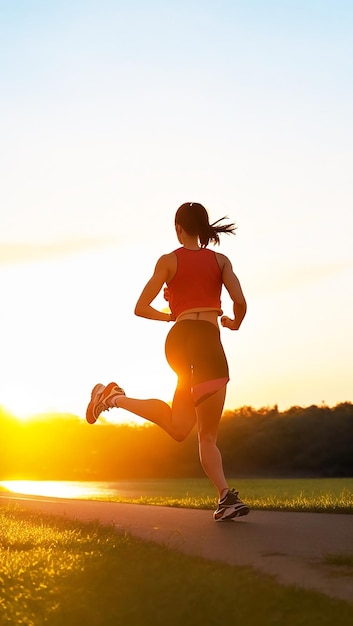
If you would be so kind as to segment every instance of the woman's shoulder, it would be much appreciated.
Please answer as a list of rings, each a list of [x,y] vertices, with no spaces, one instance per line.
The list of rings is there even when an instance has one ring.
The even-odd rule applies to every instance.
[[[218,264],[221,270],[222,271],[230,262],[229,258],[225,255],[221,253],[214,251]]]
[[[157,265],[162,266],[168,266],[171,264],[175,263],[176,259],[175,251],[173,251],[161,255],[157,261]]]
[[[169,282],[175,274],[177,265],[177,259],[175,251],[163,254],[158,260],[156,268],[167,273],[168,277],[167,282]]]

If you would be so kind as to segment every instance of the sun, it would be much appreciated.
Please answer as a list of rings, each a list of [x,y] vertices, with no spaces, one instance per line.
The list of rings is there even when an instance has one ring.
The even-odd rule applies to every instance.
[[[2,407],[5,413],[7,413],[19,420],[22,421],[26,421],[30,419],[31,417],[31,413],[19,408],[18,406],[11,403],[11,406],[7,405],[9,404],[2,403]]]
[[[31,419],[36,415],[49,412],[45,406],[39,406],[36,398],[31,398],[27,396],[21,397],[19,396],[15,398],[12,398],[10,402],[6,401],[2,402],[1,405],[5,412],[9,413],[20,421],[27,421]]]

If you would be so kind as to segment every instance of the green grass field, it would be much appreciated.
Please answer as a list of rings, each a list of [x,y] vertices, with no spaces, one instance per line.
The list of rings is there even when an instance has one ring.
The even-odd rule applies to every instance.
[[[353,478],[315,479],[230,479],[229,483],[239,490],[241,498],[247,502],[252,509],[291,511],[308,511],[334,513],[353,513]],[[131,481],[120,481],[119,495],[110,499],[114,501],[193,508],[213,509],[216,503],[215,492],[209,480],[205,478],[198,479],[167,479]]]
[[[335,624],[350,626],[353,622],[353,606],[310,591],[277,585],[271,578],[259,574],[248,568],[236,567],[182,554],[162,546],[141,541],[126,534],[118,534],[111,528],[92,523],[86,524],[60,517],[54,517],[23,510],[17,505],[0,504],[1,550],[0,589],[0,621],[1,625],[52,626],[114,626],[126,623],[130,626],[181,626],[218,626],[224,622],[252,626],[331,626]]]

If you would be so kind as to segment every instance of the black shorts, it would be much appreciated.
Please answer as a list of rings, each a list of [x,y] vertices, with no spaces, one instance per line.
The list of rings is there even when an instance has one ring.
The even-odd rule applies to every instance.
[[[168,363],[178,376],[178,385],[191,389],[194,394],[195,406],[229,381],[229,371],[226,356],[221,342],[219,328],[210,322],[201,320],[182,320],[175,324],[168,334],[165,343],[165,352]]]

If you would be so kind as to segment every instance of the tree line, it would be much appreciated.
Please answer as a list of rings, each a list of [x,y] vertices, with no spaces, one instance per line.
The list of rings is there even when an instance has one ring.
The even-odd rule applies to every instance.
[[[148,424],[143,426],[115,425],[103,420],[91,427],[80,418],[72,415],[55,415],[41,416],[28,421],[20,421],[0,409],[0,479],[65,480],[97,480],[112,481],[121,479],[198,477],[203,475],[198,459],[197,436],[194,430],[183,444],[175,442],[156,426]],[[281,413],[277,406],[258,409],[247,407],[225,412],[220,425],[218,442],[222,453],[225,471],[230,476],[307,476],[344,477],[353,476],[353,403],[345,402],[332,407],[314,405],[306,408],[295,406]]]

